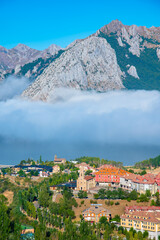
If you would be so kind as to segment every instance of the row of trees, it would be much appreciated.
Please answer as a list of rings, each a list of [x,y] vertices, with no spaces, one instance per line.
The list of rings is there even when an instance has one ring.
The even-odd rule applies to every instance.
[[[7,199],[2,195],[0,195],[0,239],[6,240],[11,239],[15,240],[20,239],[21,231],[21,227],[20,222],[16,215],[14,215],[14,213],[7,205]]]
[[[74,160],[80,162],[78,163],[87,162],[85,163],[92,165],[90,166],[98,167],[102,164],[110,164],[117,167],[123,167],[123,163],[121,162],[112,161],[112,160],[101,159],[97,157],[91,157],[86,156],[79,158],[78,158]]]
[[[104,189],[100,189],[97,194],[94,194],[94,198],[97,199],[124,199],[137,200],[138,198],[138,194],[134,189],[133,191],[129,193],[129,192],[122,189],[123,188],[119,188],[116,190],[112,190],[114,191]]]
[[[112,190],[114,191],[104,189],[100,189],[97,194],[94,194],[94,198],[97,199],[127,199],[129,201],[133,200],[137,200],[137,202],[148,202],[151,196],[151,194],[150,190],[146,190],[145,194],[140,194],[135,190],[134,190],[130,192],[126,191],[121,188],[116,189],[118,190]],[[158,195],[159,197],[159,192]]]

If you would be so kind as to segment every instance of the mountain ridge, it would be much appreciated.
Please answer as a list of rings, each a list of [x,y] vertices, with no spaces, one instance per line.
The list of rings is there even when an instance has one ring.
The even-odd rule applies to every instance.
[[[15,72],[17,73],[20,69],[20,68],[26,64],[34,61],[39,58],[44,58],[44,59],[52,56],[58,53],[58,51],[62,48],[58,46],[54,44],[53,44],[46,49],[42,50],[37,50],[33,48],[31,48],[24,44],[20,43],[14,47],[10,49],[8,49],[2,46],[0,46],[0,80],[4,78],[6,74],[12,74],[10,73]]]
[[[21,76],[25,76],[36,80],[29,88],[24,91],[23,96],[38,100],[39,99],[46,101],[52,95],[54,95],[54,87],[63,87],[74,88],[84,90],[94,90],[102,92],[111,89],[123,89],[121,88],[132,89],[160,90],[160,27],[153,27],[148,28],[144,26],[128,25],[124,25],[120,20],[113,20],[113,21],[99,29],[93,34],[84,39],[78,39],[71,43],[64,49],[59,49],[55,55],[51,55],[44,57],[48,50],[46,50],[44,56],[41,56],[35,60],[20,67],[21,68],[14,69],[14,74]],[[43,88],[45,88],[48,95],[44,94]],[[114,81],[112,76],[116,76]],[[118,80],[119,84],[116,85]],[[48,89],[47,86],[51,86]]]

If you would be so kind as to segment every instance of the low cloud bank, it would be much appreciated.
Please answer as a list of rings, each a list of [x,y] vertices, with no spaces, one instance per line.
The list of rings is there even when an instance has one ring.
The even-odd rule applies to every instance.
[[[8,99],[10,99],[19,95],[29,86],[30,82],[29,80],[23,77],[24,78],[18,78],[11,76],[1,82],[0,83],[0,101],[4,101]]]
[[[65,143],[65,142],[76,143],[74,142],[92,143],[129,144],[152,145],[160,145],[160,93],[157,91],[111,91],[104,93],[86,92],[82,92],[74,90],[62,89],[56,89],[53,99],[51,99],[52,103],[34,102],[27,101],[20,98],[15,98],[0,102],[0,136],[6,139],[14,139],[40,142],[53,140]]]

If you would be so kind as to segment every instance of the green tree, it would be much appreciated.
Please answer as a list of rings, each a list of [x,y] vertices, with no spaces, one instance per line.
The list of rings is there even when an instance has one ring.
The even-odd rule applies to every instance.
[[[92,170],[87,170],[85,173],[85,175],[90,175],[92,172]]]
[[[49,205],[50,199],[50,195],[49,190],[46,184],[43,184],[40,188],[39,192],[38,201],[40,205],[44,207],[48,207]]]
[[[6,169],[4,168],[2,168],[1,171],[2,171],[3,177],[4,177],[6,173]]]
[[[146,190],[146,193],[145,193],[147,197],[151,197],[151,193],[150,190]]]
[[[140,174],[141,176],[146,174],[147,173],[144,169]]]
[[[106,195],[106,190],[104,189],[100,189],[98,192],[99,197],[100,199],[104,199]]]
[[[100,223],[102,224],[106,224],[107,222],[107,218],[104,216],[102,216],[99,220]]]
[[[63,192],[61,192],[64,198],[69,200],[70,199],[71,199],[73,195],[73,191],[65,186],[62,191]]]
[[[87,192],[82,190],[81,189],[78,193],[78,196],[81,200],[83,198],[87,198]]]
[[[7,240],[9,237],[10,225],[10,221],[9,217],[7,213],[8,210],[6,205],[5,204],[3,200],[0,200],[0,238],[4,240]]]
[[[155,195],[156,197],[156,206],[160,206],[160,202],[159,193],[158,191]]]
[[[143,233],[143,238],[148,238],[149,234],[148,231],[145,230]]]
[[[129,197],[131,200],[137,200],[138,198],[138,194],[136,190],[134,190],[130,192]]]
[[[120,222],[120,216],[119,215],[115,215],[114,219],[113,217],[112,220],[113,221]]]
[[[18,173],[19,177],[25,177],[26,176],[25,172],[21,169]]]
[[[151,206],[156,206],[156,203],[152,198],[151,202]]]
[[[139,198],[139,201],[142,202],[148,202],[149,200],[146,195],[147,194],[141,194]]]

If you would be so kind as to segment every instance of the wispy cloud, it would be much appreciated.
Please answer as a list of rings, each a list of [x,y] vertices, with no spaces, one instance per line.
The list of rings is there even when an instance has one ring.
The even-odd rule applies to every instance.
[[[30,83],[31,82],[27,79],[23,77],[24,78],[18,78],[11,76],[1,82],[0,83],[0,101],[1,101],[5,100],[10,99],[21,94],[26,87],[27,89],[27,87]]]

